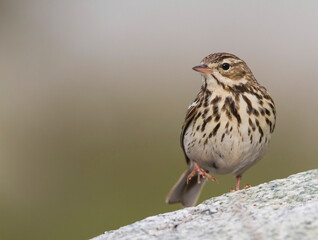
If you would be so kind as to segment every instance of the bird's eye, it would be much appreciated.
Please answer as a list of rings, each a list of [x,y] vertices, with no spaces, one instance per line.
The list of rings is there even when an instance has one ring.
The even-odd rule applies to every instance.
[[[223,63],[222,66],[223,71],[224,70],[228,70],[230,68],[230,64],[228,63]]]

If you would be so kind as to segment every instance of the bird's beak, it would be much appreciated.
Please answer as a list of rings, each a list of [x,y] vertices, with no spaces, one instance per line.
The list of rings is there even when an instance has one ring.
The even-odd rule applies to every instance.
[[[198,72],[205,73],[213,73],[213,69],[207,67],[207,65],[203,64],[201,65],[199,65],[192,68],[194,70]]]
[[[213,73],[213,69],[209,68],[208,67],[207,65],[203,64],[201,64],[201,65],[193,67],[192,69],[195,71],[205,73]]]

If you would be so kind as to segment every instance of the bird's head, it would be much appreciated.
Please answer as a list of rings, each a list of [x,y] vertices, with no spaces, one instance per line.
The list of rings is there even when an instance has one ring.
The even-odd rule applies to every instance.
[[[203,75],[205,83],[206,84],[215,86],[215,84],[220,85],[227,87],[231,87],[233,86],[245,84],[251,81],[256,81],[251,71],[245,62],[236,56],[232,54],[226,53],[215,53],[209,55],[202,60],[201,65],[193,67],[193,70],[200,72]]]

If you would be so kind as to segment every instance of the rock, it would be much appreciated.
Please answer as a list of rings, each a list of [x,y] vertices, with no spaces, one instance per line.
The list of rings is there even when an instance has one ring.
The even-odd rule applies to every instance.
[[[186,208],[181,210],[150,217],[126,226],[122,227],[117,230],[109,231],[93,239],[96,240],[125,239],[129,240],[138,239],[165,239],[163,240],[175,239],[256,239],[318,239],[318,169],[308,171],[296,174],[284,179],[276,180],[266,183],[244,190],[225,194],[221,196],[212,198],[195,207]]]

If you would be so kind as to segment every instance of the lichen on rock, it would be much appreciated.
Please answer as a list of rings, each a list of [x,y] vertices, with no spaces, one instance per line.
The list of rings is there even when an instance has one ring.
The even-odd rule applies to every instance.
[[[266,183],[244,190],[225,194],[221,196],[212,198],[195,207],[191,207],[168,213],[156,215],[120,228],[117,230],[109,231],[99,236],[94,238],[94,240],[100,240],[119,239],[123,240],[144,239],[162,239],[166,240],[173,239],[262,239],[318,239],[318,169],[316,169],[289,176],[288,178],[276,180]]]

